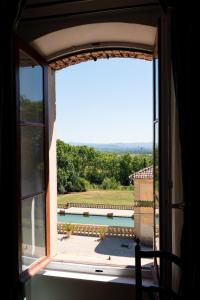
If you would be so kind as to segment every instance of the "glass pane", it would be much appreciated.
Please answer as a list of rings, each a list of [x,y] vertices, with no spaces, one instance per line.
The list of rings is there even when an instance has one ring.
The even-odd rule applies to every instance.
[[[20,92],[20,120],[26,122],[32,122],[43,123],[43,69],[36,61],[26,54],[20,50],[20,66],[19,70]]]
[[[22,223],[21,221],[22,227],[22,258],[23,270],[25,269],[33,262],[38,258],[45,256],[45,195],[38,195],[33,197],[22,200]]]
[[[155,249],[159,250],[159,152],[158,141],[159,143],[158,134],[158,121],[154,126],[154,196],[155,214]]]
[[[21,129],[21,193],[22,197],[38,193],[44,191],[44,128],[40,127],[32,127],[22,126]]]

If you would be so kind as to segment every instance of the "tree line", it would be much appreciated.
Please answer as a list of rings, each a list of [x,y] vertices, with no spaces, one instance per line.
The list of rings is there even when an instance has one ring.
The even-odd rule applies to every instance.
[[[129,153],[125,154],[109,153],[98,151],[94,148],[86,146],[75,146],[67,144],[60,140],[57,140],[57,185],[58,193],[64,193],[84,191],[91,188],[116,189],[128,188],[130,186],[129,175],[139,170],[152,164],[152,155],[138,154],[133,154]]]

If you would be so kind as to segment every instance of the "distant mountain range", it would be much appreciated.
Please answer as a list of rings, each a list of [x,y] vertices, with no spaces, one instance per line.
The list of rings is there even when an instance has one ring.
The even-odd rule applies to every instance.
[[[86,143],[72,142],[68,144],[77,145],[84,145],[95,148],[96,149],[103,152],[123,153],[145,153],[149,154],[152,153],[152,143],[148,142],[134,143],[116,143],[104,144]]]

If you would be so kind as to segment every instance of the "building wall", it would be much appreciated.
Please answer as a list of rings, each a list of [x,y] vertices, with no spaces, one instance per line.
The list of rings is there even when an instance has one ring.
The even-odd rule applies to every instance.
[[[145,207],[147,206],[146,201],[153,201],[153,179],[141,179],[139,178],[134,180],[134,184],[135,188],[134,187],[135,201],[136,205],[134,209],[134,224],[136,235],[140,240],[143,244],[153,247],[153,226],[154,222],[153,217],[153,207]],[[141,202],[145,201],[144,204]]]
[[[134,285],[126,284],[122,284],[114,282],[102,282],[86,280],[55,277],[49,276],[37,275],[27,282],[25,292],[26,296],[26,300],[79,300],[77,299],[86,300],[98,300],[107,299],[111,300],[122,299],[134,299],[135,293]]]
[[[148,201],[152,201],[153,199],[153,179],[145,179],[137,178],[139,179],[134,179],[134,190],[135,200],[138,200],[143,201],[141,200]]]

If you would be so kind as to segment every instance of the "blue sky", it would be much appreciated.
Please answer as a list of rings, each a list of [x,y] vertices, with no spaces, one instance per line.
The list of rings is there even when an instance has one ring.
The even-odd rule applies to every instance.
[[[152,74],[152,62],[136,59],[127,59],[116,58],[107,60],[102,59],[95,62],[91,61],[75,65],[56,72],[56,109],[57,119],[56,123],[57,131],[57,138],[67,142],[99,143],[132,142],[151,142],[152,140]]]

